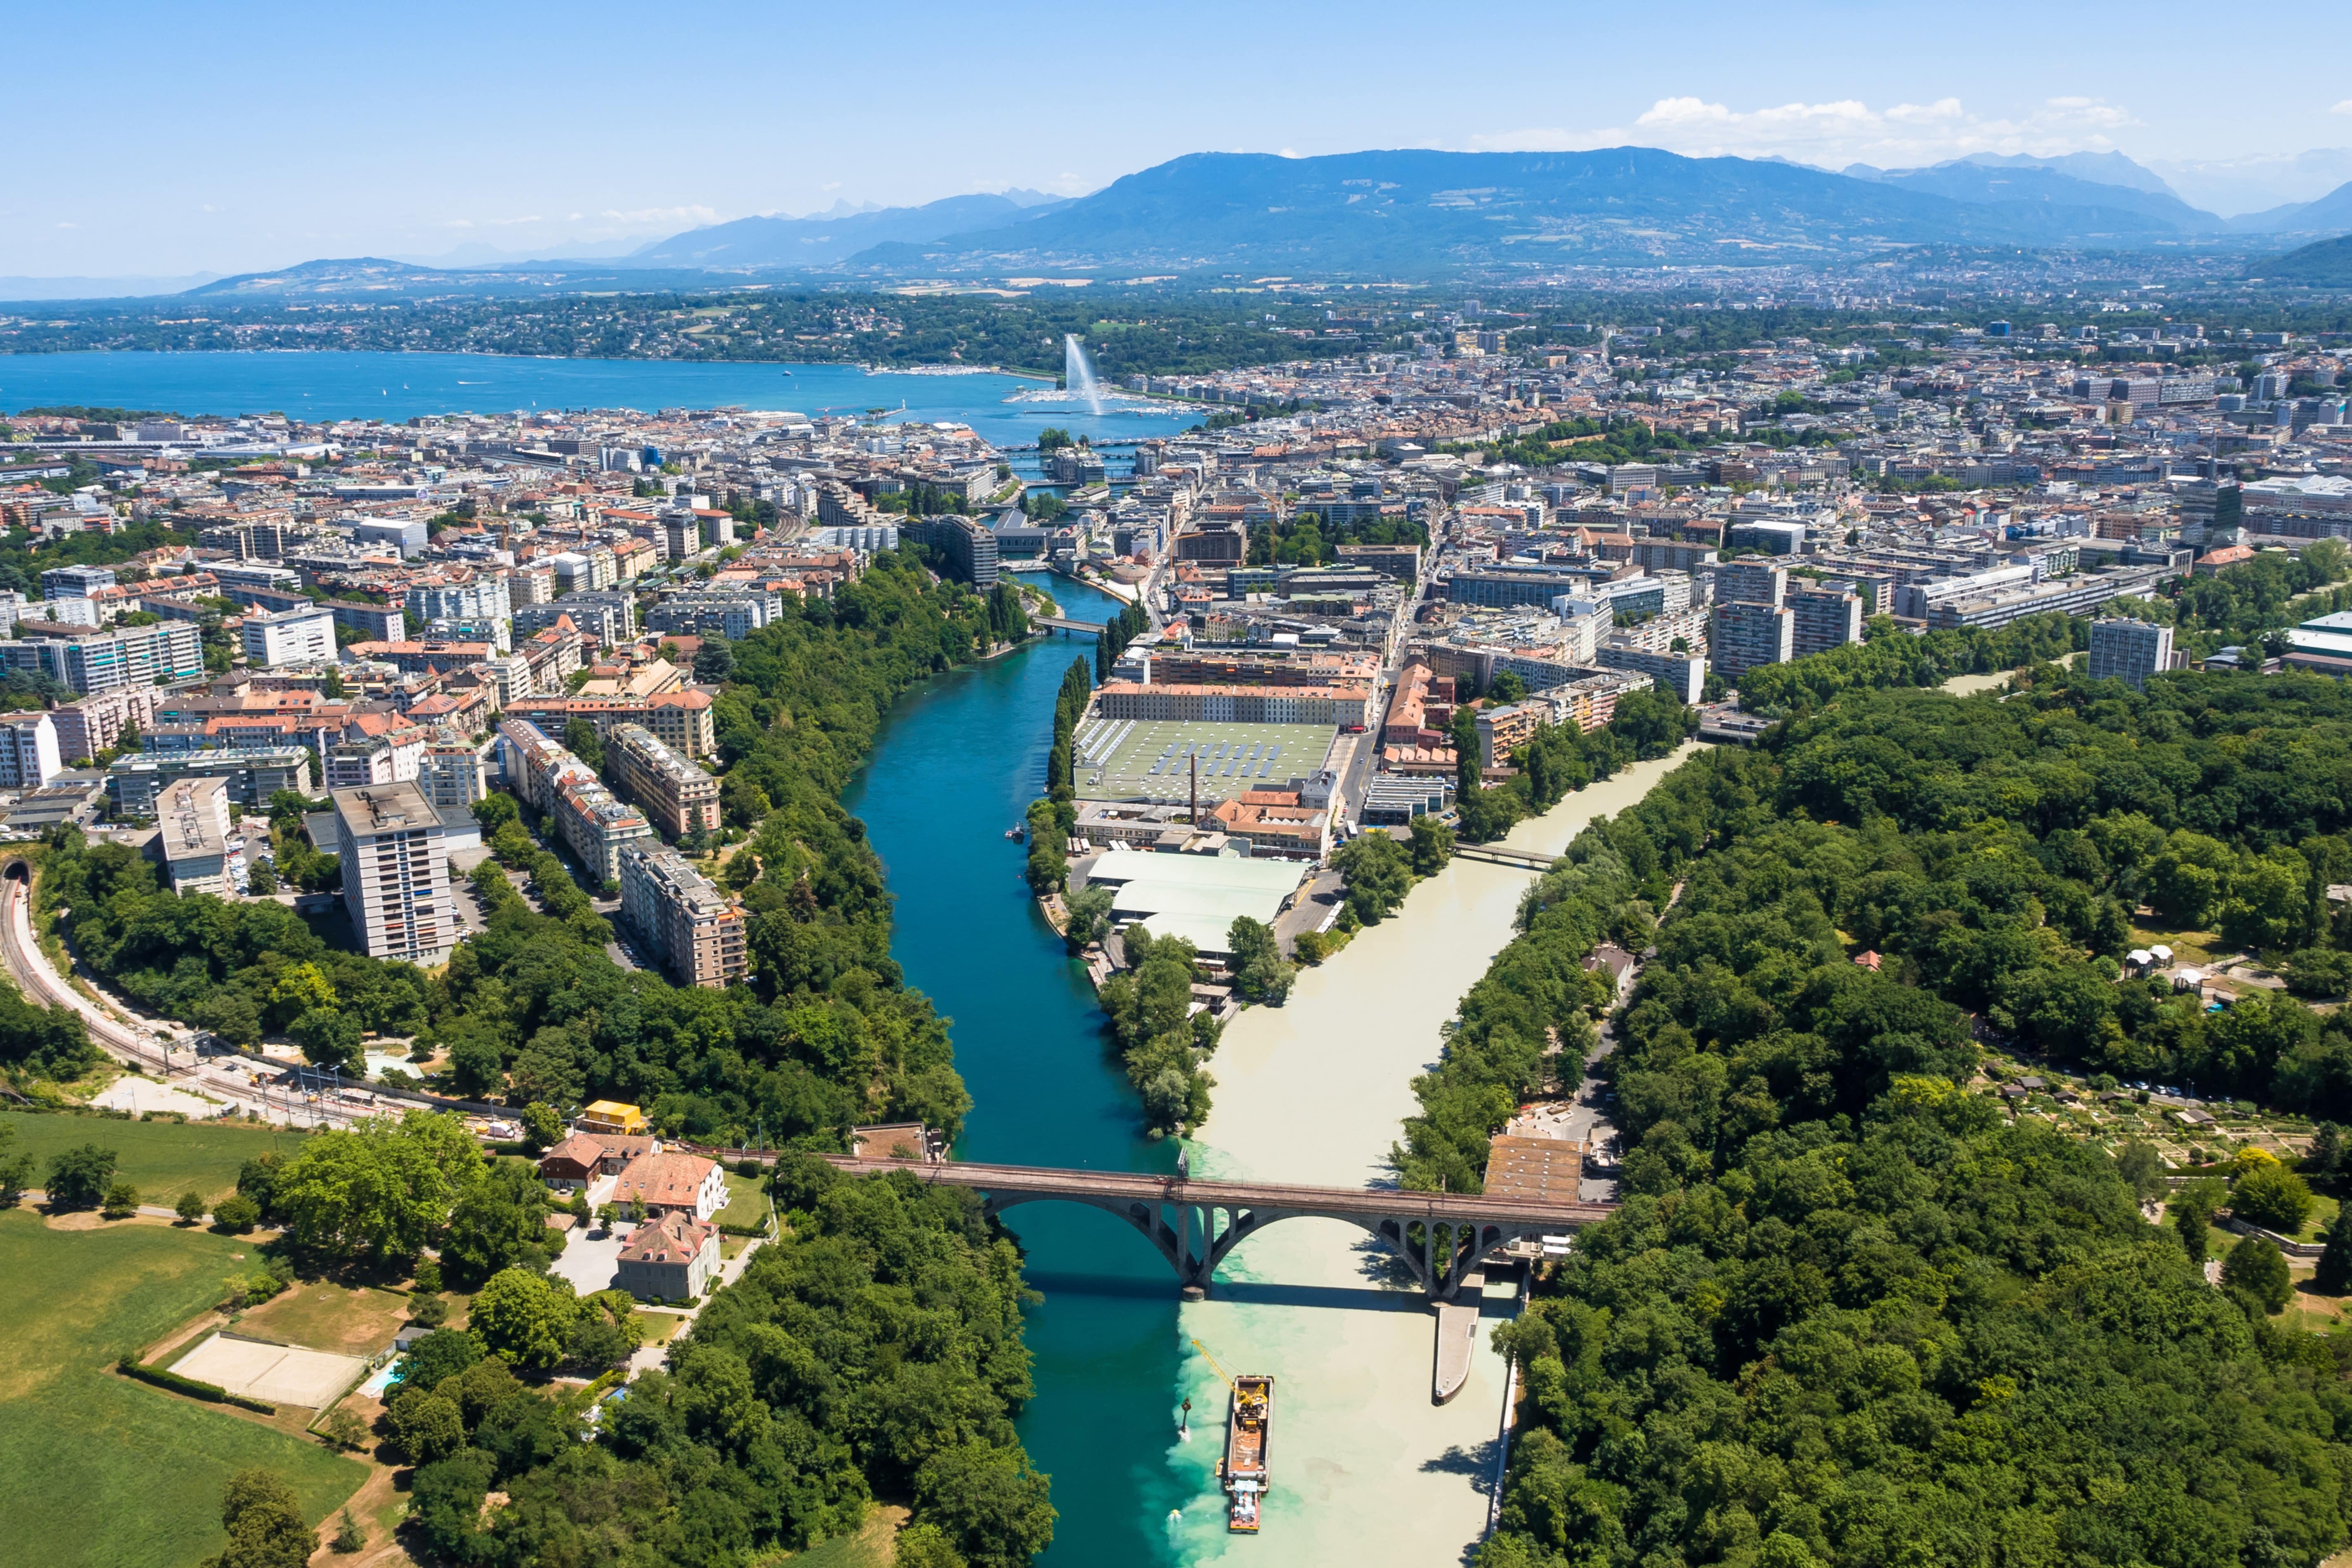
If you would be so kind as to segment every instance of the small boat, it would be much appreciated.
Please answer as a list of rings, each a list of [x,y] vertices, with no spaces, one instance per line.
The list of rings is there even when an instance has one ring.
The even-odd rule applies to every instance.
[[[1005,831],[1004,837],[1007,840],[1018,843],[1025,840],[1025,825],[1017,824]]]
[[[1260,1502],[1269,1485],[1268,1458],[1273,1378],[1265,1374],[1244,1374],[1234,1380],[1225,1453],[1217,1471],[1229,1498],[1229,1531],[1255,1533],[1260,1529]]]

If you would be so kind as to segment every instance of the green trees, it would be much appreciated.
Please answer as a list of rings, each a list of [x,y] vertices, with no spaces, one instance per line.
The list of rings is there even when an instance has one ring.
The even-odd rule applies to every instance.
[[[548,1189],[527,1162],[501,1160],[489,1165],[481,1179],[463,1185],[451,1204],[439,1249],[442,1266],[452,1279],[461,1284],[477,1283],[510,1268],[544,1268],[559,1234],[546,1226],[551,1207]]]
[[[2352,1292],[2352,1206],[2347,1206],[2328,1224],[2323,1237],[2323,1252],[2315,1266],[2312,1283],[2315,1289],[2326,1295],[2340,1296]]]
[[[1414,871],[1405,848],[1386,832],[1369,831],[1350,840],[1332,856],[1332,864],[1346,879],[1346,900],[1358,919],[1367,924],[1377,923],[1401,905],[1411,887]]]
[[[2237,1216],[2267,1229],[2292,1237],[2307,1222],[2314,1204],[2313,1193],[2301,1176],[2274,1161],[2265,1161],[2252,1167],[2238,1178],[2231,1189],[2229,1205]]]
[[[1073,746],[1076,729],[1087,708],[1092,689],[1087,661],[1077,658],[1068,667],[1056,696],[1052,742],[1049,752],[1045,782],[1048,797],[1058,801],[1070,799],[1074,792]]]
[[[1235,988],[1245,1000],[1279,1005],[1286,997],[1296,977],[1295,968],[1281,958],[1278,942],[1272,928],[1245,916],[1236,918],[1230,926],[1228,935]]]
[[[1108,620],[1098,636],[1095,657],[1094,676],[1097,683],[1108,680],[1112,668],[1129,643],[1150,626],[1150,616],[1139,605],[1128,604]]]
[[[250,1468],[234,1474],[225,1489],[221,1518],[230,1540],[225,1550],[205,1561],[205,1568],[302,1568],[318,1546],[316,1535],[303,1517],[291,1488],[273,1472]]]
[[[2227,1289],[2243,1294],[2267,1314],[2281,1310],[2293,1298],[2290,1270],[2278,1247],[2265,1237],[2250,1237],[2231,1247],[2222,1264],[2222,1285]]]
[[[439,1230],[459,1195],[482,1179],[483,1163],[478,1149],[457,1115],[412,1109],[396,1123],[380,1120],[314,1135],[275,1175],[270,1204],[298,1245],[326,1253],[385,1259],[415,1257]]]
[[[114,1177],[119,1158],[117,1152],[90,1142],[52,1155],[48,1166],[46,1189],[51,1206],[70,1209],[95,1209],[103,1202],[108,1188]]]
[[[916,1476],[916,1504],[919,1514],[941,1531],[973,1568],[1022,1568],[1051,1541],[1056,1514],[1047,1500],[1047,1479],[1035,1472],[1021,1450],[971,1441],[943,1451],[928,1460]]]
[[[1141,1100],[1148,1131],[1154,1138],[1188,1131],[1207,1118],[1212,1080],[1202,1069],[1202,1059],[1215,1048],[1220,1027],[1206,1012],[1190,1015],[1197,954],[1191,942],[1176,937],[1154,939],[1143,926],[1130,926],[1121,938],[1129,966],[1105,982],[1098,995],[1130,1083]]]
[[[1433,877],[1451,860],[1455,848],[1455,837],[1452,828],[1434,816],[1422,816],[1412,818],[1410,827],[1410,862],[1412,874],[1417,878]]]
[[[1108,884],[1091,884],[1068,897],[1066,906],[1067,917],[1064,931],[1066,943],[1074,953],[1102,941],[1108,932],[1116,895]]]
[[[507,1361],[539,1371],[553,1368],[565,1355],[573,1326],[580,1314],[579,1303],[569,1283],[520,1268],[509,1268],[490,1277],[475,1298],[469,1321],[488,1349]]]
[[[1968,1089],[1982,1037],[2025,1041],[2095,1070],[2287,1096],[2326,1115],[2352,1089],[2352,1036],[2290,999],[2249,997],[2212,1016],[2164,984],[2113,978],[2131,905],[2161,898],[2218,916],[2253,863],[2327,865],[2350,808],[2323,779],[2352,762],[2352,702],[2332,683],[2170,676],[2136,698],[2043,668],[2002,703],[1848,686],[1745,752],[1695,755],[1633,808],[1584,831],[1527,900],[1519,933],[1467,995],[1394,1158],[1409,1186],[1474,1191],[1491,1134],[1522,1097],[1575,1080],[1593,1002],[1581,964],[1602,938],[1634,937],[1665,910],[1601,1071],[1616,1095],[1623,1206],[1579,1245],[1507,1336],[1527,1390],[1488,1565],[1631,1559],[1847,1563],[2013,1539],[2015,1487],[2045,1488],[2032,1516],[2048,1542],[2100,1540],[2091,1558],[2152,1562],[2194,1533],[2210,1558],[2325,1557],[2347,1538],[2352,1498],[2309,1499],[2290,1478],[2347,1458],[2333,1414],[2310,1429],[2287,1413],[2306,1398],[2352,1413],[2325,1343],[2266,1317],[2289,1299],[2285,1262],[2259,1237],[2231,1247],[2221,1277],[2256,1321],[2203,1282],[2209,1226],[2217,1205],[2299,1222],[2300,1181],[2273,1162],[2170,1194],[2172,1237],[2152,1234],[2138,1207],[2164,1184],[2153,1150],[2128,1147],[2116,1159]],[[2169,1478],[2190,1471],[2237,1477],[2229,1492],[2186,1492]],[[2352,1280],[2352,1225],[2322,1268]],[[2000,1290],[1976,1295],[1949,1282],[1999,1278]],[[2292,732],[2293,761],[2260,737]]]
[[[0,1123],[0,1209],[13,1208],[20,1203],[34,1169],[34,1162],[28,1154],[8,1152],[16,1136],[14,1127]]]

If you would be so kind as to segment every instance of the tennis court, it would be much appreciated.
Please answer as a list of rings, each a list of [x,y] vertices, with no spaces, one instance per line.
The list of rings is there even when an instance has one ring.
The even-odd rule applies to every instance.
[[[215,1332],[170,1368],[180,1375],[215,1384],[233,1394],[273,1403],[322,1410],[355,1383],[367,1369],[364,1359],[290,1346],[258,1342]]]
[[[1171,720],[1092,721],[1076,736],[1076,794],[1090,800],[1181,802],[1190,797],[1192,759],[1198,758],[1200,799],[1213,804],[1248,790],[1280,789],[1321,769],[1338,732],[1335,726]]]

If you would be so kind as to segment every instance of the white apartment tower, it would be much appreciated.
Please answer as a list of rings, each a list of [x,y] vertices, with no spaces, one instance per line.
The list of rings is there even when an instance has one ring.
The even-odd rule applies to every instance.
[[[395,782],[333,791],[345,904],[355,932],[368,956],[430,965],[444,961],[454,947],[457,933],[448,883],[445,828],[428,799],[415,782]]]

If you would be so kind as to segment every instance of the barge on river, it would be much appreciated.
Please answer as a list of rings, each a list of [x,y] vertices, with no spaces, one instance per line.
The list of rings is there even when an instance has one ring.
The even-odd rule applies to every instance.
[[[1234,1381],[1224,1456],[1217,1468],[1229,1500],[1229,1531],[1255,1533],[1259,1530],[1262,1500],[1268,1488],[1268,1447],[1274,1380],[1269,1374],[1244,1374]]]

